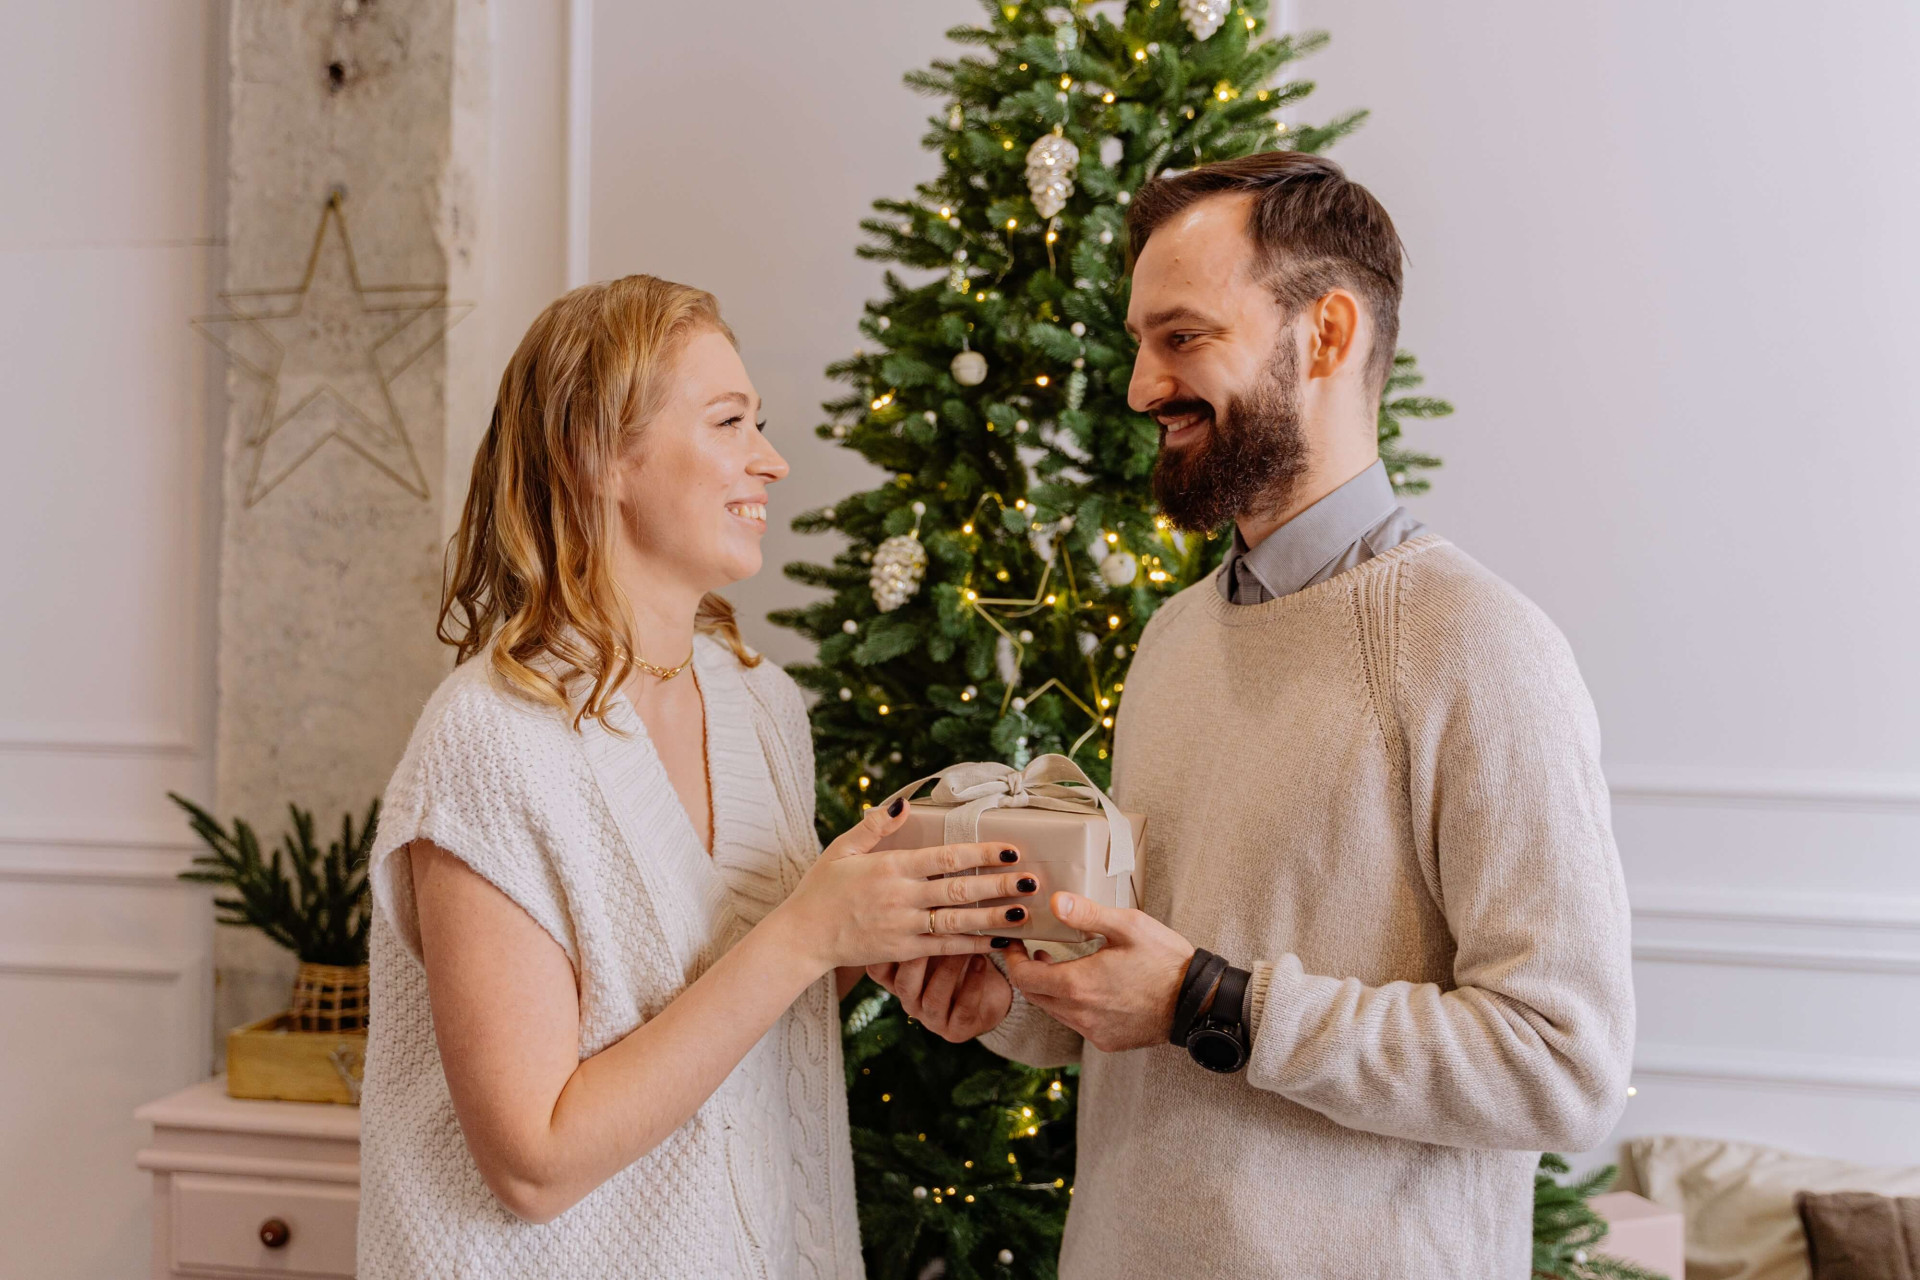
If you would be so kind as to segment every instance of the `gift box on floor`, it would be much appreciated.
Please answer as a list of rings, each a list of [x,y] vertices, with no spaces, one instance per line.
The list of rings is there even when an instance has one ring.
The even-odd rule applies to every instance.
[[[1597,1252],[1612,1258],[1634,1263],[1649,1271],[1673,1280],[1682,1280],[1685,1268],[1683,1215],[1678,1211],[1666,1208],[1631,1192],[1613,1192],[1594,1196],[1589,1202],[1591,1208],[1609,1223],[1609,1232],[1597,1247]]]
[[[1036,878],[1040,886],[1034,895],[992,900],[982,906],[1022,905],[1029,911],[1026,921],[992,929],[994,935],[1072,945],[1087,944],[1088,935],[1061,922],[1051,911],[1051,895],[1060,889],[1077,893],[1106,906],[1136,906],[1134,874],[1145,833],[1145,817],[1125,814],[1068,758],[1056,754],[1037,757],[1024,770],[989,762],[958,764],[910,784],[880,803],[884,806],[911,795],[931,780],[939,783],[927,799],[911,800],[905,823],[875,848],[879,849],[914,848],[973,842],[1005,842],[1021,850],[1021,860],[1011,868],[989,868],[990,873],[1013,869]]]

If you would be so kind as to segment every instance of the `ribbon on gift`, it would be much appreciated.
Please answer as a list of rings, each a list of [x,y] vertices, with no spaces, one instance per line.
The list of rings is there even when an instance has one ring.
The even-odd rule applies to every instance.
[[[922,804],[948,808],[944,821],[944,843],[977,843],[980,816],[989,809],[1031,807],[1065,812],[1104,813],[1110,831],[1105,874],[1111,877],[1130,875],[1136,866],[1132,827],[1108,795],[1095,785],[1080,767],[1062,754],[1044,754],[1031,761],[1024,770],[994,762],[959,763],[904,786],[881,803],[883,808],[911,795],[930,780],[939,783]]]

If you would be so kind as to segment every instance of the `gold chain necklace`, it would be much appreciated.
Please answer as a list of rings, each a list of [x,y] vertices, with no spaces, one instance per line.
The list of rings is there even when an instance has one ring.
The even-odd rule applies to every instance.
[[[662,681],[667,681],[673,679],[686,670],[693,660],[694,652],[690,650],[688,657],[678,664],[670,667],[663,666],[649,662],[643,658],[630,654],[623,646],[615,645],[615,651],[619,657],[630,662],[642,671]]]

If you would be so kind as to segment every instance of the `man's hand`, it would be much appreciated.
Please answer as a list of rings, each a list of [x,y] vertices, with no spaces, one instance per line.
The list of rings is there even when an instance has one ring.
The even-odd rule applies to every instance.
[[[868,975],[898,998],[904,1012],[950,1042],[963,1042],[996,1028],[1011,1007],[1012,991],[1006,979],[983,955],[949,955],[869,966]]]
[[[1058,963],[1032,959],[1018,942],[1006,950],[1009,979],[1031,1002],[1102,1051],[1112,1052],[1167,1043],[1178,993],[1195,948],[1178,933],[1142,911],[1101,906],[1084,897],[1060,891],[1051,900],[1056,916],[1075,928],[1105,936],[1108,944],[1090,956]]]

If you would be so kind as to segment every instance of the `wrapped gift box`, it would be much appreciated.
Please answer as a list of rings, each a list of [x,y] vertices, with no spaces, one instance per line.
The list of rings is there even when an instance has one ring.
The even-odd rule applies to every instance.
[[[1100,812],[1074,813],[1035,808],[993,808],[980,813],[978,839],[983,842],[1005,843],[1021,850],[1021,861],[1013,867],[986,869],[993,875],[1009,870],[1036,877],[1040,887],[1034,895],[990,900],[980,905],[996,907],[1019,905],[1028,908],[1028,920],[990,930],[993,935],[1071,943],[1085,942],[1088,935],[1059,921],[1051,910],[1051,895],[1058,890],[1072,891],[1107,906],[1134,907],[1135,900],[1132,874],[1111,876],[1107,873],[1108,821]],[[946,816],[952,807],[913,802],[902,826],[879,844],[877,849],[934,847],[948,843],[944,835]],[[1125,815],[1132,829],[1136,859],[1143,846],[1145,819],[1138,815]]]
[[[1680,1211],[1664,1208],[1632,1192],[1613,1192],[1592,1197],[1589,1205],[1609,1223],[1609,1231],[1596,1250],[1609,1257],[1631,1262],[1670,1280],[1683,1280],[1685,1265],[1684,1219]]]

